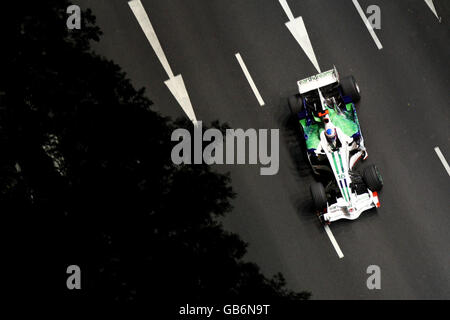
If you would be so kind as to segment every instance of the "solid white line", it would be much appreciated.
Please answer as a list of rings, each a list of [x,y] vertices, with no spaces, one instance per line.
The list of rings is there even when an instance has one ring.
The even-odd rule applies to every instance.
[[[288,17],[289,21],[294,20],[294,17],[292,12],[286,0],[279,0],[280,3],[283,9]]]
[[[239,53],[236,53],[235,55],[243,71],[245,76],[251,87],[257,99],[260,106],[264,106],[265,104],[253,80],[241,56]]]
[[[133,0],[128,2],[129,5],[138,22],[147,38],[166,72],[169,78],[173,78],[174,76],[166,57],[161,46],[157,36],[152,25],[148,16],[140,0]]]
[[[358,1],[356,0],[352,0],[357,10],[360,15],[370,34],[374,40],[379,50],[381,50],[383,47],[380,41],[374,31],[372,26],[368,20]]]
[[[441,151],[439,147],[435,147],[434,149],[437,155],[442,163],[448,174],[450,177],[450,167],[447,161]]]
[[[343,252],[341,250],[328,225],[325,225],[324,228],[331,242],[339,257],[339,258],[343,258],[344,256]]]

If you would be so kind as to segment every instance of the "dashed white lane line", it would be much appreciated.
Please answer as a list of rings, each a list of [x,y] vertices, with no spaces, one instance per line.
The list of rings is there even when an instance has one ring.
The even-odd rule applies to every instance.
[[[320,73],[321,71],[315,54],[310,40],[302,16],[295,18],[286,0],[279,0],[279,2],[288,17],[289,21],[285,23],[286,26],[291,33],[295,39],[299,44],[316,69]]]
[[[442,163],[448,174],[450,177],[450,167],[447,161],[441,151],[439,147],[435,147],[434,149],[438,157]]]
[[[260,106],[264,106],[265,104],[250,74],[240,54],[241,53],[236,53],[235,56],[237,59],[240,66],[243,71],[246,78],[250,85],[252,90],[256,97]]]
[[[356,8],[361,17],[369,32],[376,44],[378,49],[381,50],[383,47],[374,30],[371,24],[368,20],[358,1],[359,0],[352,0],[354,5]]]
[[[442,19],[442,18],[438,16],[437,11],[434,5],[433,0],[425,0],[425,2],[433,13],[437,18],[439,21],[440,23]]]
[[[343,258],[344,256],[344,255],[339,246],[335,238],[328,225],[325,225],[324,228],[331,242],[339,257],[339,258]]]
[[[131,10],[135,16],[139,24],[153,49],[169,78],[169,79],[164,82],[190,120],[196,125],[197,121],[189,96],[181,74],[176,76],[174,74],[164,53],[155,31],[145,10],[140,0],[130,0],[128,3]]]

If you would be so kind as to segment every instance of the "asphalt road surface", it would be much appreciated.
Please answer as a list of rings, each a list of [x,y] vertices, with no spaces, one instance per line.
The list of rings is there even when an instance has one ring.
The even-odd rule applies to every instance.
[[[217,170],[230,172],[238,196],[234,202],[235,209],[224,222],[228,229],[237,233],[249,244],[247,259],[256,262],[267,276],[279,271],[283,272],[291,289],[312,291],[314,299],[450,299],[450,177],[434,150],[437,145],[445,158],[450,159],[449,127],[450,47],[449,35],[450,3],[445,0],[434,0],[441,24],[423,0],[358,0],[364,12],[369,5],[378,5],[381,10],[381,30],[374,30],[383,47],[380,51],[351,0],[287,0],[294,17],[302,16],[322,72],[337,66],[341,75],[353,74],[361,87],[362,95],[358,113],[369,155],[368,162],[377,164],[383,176],[385,184],[380,196],[381,208],[363,213],[357,221],[336,221],[330,227],[345,257],[340,259],[310,206],[309,183],[314,179],[300,153],[296,134],[286,124],[287,108],[286,97],[296,91],[296,81],[318,72],[284,24],[289,19],[278,0],[142,0],[174,74],[182,74],[197,118],[207,123],[217,119],[235,128],[280,128],[280,170],[276,176],[260,176],[259,165],[217,165]],[[125,0],[78,0],[78,4],[84,9],[91,7],[104,34],[100,43],[94,46],[96,51],[122,66],[136,87],[145,87],[157,110],[163,114],[178,117],[186,116],[164,83],[168,77]],[[367,290],[366,281],[369,276],[366,272],[369,265],[378,265],[381,270],[381,290]],[[236,58],[235,53],[240,53],[265,103],[260,106]]]

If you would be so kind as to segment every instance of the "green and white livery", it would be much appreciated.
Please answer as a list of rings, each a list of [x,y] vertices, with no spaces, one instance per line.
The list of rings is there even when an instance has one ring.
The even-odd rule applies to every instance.
[[[366,167],[361,173],[355,169],[359,159],[365,160],[368,156],[354,104],[360,100],[360,90],[353,76],[340,79],[336,68],[323,73],[298,81],[299,93],[289,98],[289,106],[293,114],[297,116],[305,142],[309,162],[319,181],[311,185],[310,189],[315,208],[321,220],[326,223],[342,219],[352,220],[358,218],[362,212],[380,205],[378,194],[383,184],[381,176],[374,165]]]

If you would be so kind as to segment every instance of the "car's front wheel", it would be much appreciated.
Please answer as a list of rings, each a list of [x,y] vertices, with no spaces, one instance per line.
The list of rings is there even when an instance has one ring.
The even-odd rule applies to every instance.
[[[383,181],[381,175],[378,170],[378,169],[375,165],[371,165],[371,166],[365,168],[363,172],[363,177],[364,181],[368,188],[372,191],[379,191],[382,189],[383,185]]]

